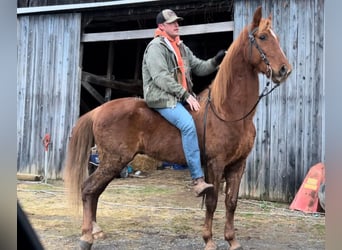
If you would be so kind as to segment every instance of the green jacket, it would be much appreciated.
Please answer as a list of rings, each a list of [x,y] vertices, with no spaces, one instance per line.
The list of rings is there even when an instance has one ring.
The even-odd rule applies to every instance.
[[[144,53],[142,65],[143,91],[145,100],[148,106],[152,108],[156,108],[175,107],[177,101],[185,101],[190,94],[192,88],[191,73],[200,76],[205,76],[215,71],[217,66],[216,62],[214,58],[209,59],[205,61],[197,58],[187,46],[182,43],[180,49],[182,56],[184,65],[186,69],[186,75],[188,87],[188,91],[184,89],[177,79],[180,74],[180,70],[177,67],[176,57],[172,49],[171,44],[167,44],[164,37],[155,37],[148,45]]]

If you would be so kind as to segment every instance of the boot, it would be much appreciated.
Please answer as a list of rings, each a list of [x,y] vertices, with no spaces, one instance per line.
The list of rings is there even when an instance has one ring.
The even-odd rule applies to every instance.
[[[204,181],[203,177],[199,178],[198,178],[194,180],[193,179],[193,183],[194,187],[193,187],[195,194],[197,197],[202,196],[208,191],[211,189],[213,189],[213,184],[209,184]]]

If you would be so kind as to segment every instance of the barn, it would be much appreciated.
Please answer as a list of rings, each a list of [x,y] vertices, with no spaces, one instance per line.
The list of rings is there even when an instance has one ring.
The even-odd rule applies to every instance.
[[[61,178],[66,149],[72,128],[79,116],[109,100],[127,96],[142,96],[141,66],[142,56],[147,43],[152,39],[156,15],[161,9],[170,8],[184,18],[181,31],[182,39],[199,57],[205,59],[214,56],[218,50],[228,47],[244,26],[249,23],[256,7],[262,5],[264,15],[272,14],[275,32],[280,36],[281,44],[293,67],[293,72],[285,84],[263,99],[258,106],[255,118],[257,133],[254,149],[248,159],[246,171],[241,184],[240,195],[244,197],[287,202],[292,200],[310,167],[315,163],[324,161],[324,87],[323,68],[324,46],[324,0],[275,0],[271,1],[225,0],[171,0],[167,1],[149,0],[128,0],[106,1],[68,0],[63,1],[47,0],[19,0],[17,11],[18,64],[17,69],[17,171],[44,175],[47,169],[47,178]],[[215,75],[193,79],[196,85],[195,92],[199,92],[209,84]],[[260,75],[261,90],[266,83],[266,79]]]

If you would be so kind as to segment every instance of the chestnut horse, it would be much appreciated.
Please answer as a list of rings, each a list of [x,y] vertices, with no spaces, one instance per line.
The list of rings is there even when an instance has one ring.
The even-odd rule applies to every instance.
[[[234,215],[237,204],[239,187],[246,163],[246,159],[253,147],[255,135],[255,128],[253,123],[254,109],[259,99],[259,84],[258,73],[263,74],[277,84],[286,80],[291,71],[291,66],[281,48],[277,37],[272,29],[272,17],[262,18],[261,6],[254,13],[253,21],[241,33],[229,48],[211,85],[197,96],[201,104],[201,109],[196,112],[191,112],[196,124],[202,156],[206,164],[206,180],[215,185],[212,192],[206,194],[205,201],[206,208],[203,238],[206,244],[205,249],[217,249],[213,240],[212,226],[214,213],[217,205],[220,182],[224,176],[226,183],[225,195],[226,217],[224,237],[232,249],[242,248],[235,236],[234,227]],[[73,129],[68,148],[64,177],[68,193],[77,201],[83,201],[83,215],[82,234],[80,242],[81,249],[91,249],[94,240],[105,236],[96,221],[98,198],[112,180],[120,175],[120,171],[139,153],[144,154],[163,161],[182,164],[186,163],[181,144],[180,131],[171,125],[156,112],[148,108],[144,100],[137,98],[121,98],[106,103],[81,116]],[[96,143],[99,153],[100,165],[89,177],[87,171],[90,149]]]

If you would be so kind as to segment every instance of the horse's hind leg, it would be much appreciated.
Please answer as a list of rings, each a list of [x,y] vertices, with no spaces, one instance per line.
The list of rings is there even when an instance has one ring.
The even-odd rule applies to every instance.
[[[224,172],[225,176],[226,184],[225,194],[226,196],[225,200],[226,212],[226,220],[224,234],[225,240],[229,242],[230,250],[238,250],[243,249],[235,236],[234,221],[234,216],[237,205],[239,188],[241,179],[245,168],[245,160],[239,163],[232,166],[227,167]]]
[[[96,239],[104,239],[105,237],[105,235],[100,227],[97,225],[96,220],[96,216],[98,200],[99,197],[97,197],[97,201],[96,199],[92,204],[93,205],[92,208],[93,213],[92,224],[93,229],[92,230],[92,234],[95,240]],[[88,169],[89,177],[92,173],[96,172],[95,171],[98,167],[98,165],[96,165],[89,163],[88,165]]]
[[[92,213],[93,214],[92,219],[92,234],[94,239],[103,239],[105,238],[105,234],[100,227],[96,222],[96,216],[98,200],[99,196],[98,196],[96,200],[96,201],[93,202]]]
[[[82,235],[80,241],[80,248],[83,250],[90,250],[93,243],[93,239],[96,238],[102,237],[101,234],[102,231],[96,223],[96,214],[98,201],[99,197],[104,190],[117,173],[118,172],[107,164],[103,164],[91,175],[86,179],[82,186],[83,217],[82,231]]]

